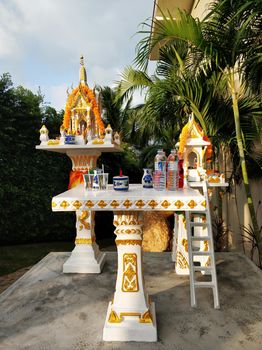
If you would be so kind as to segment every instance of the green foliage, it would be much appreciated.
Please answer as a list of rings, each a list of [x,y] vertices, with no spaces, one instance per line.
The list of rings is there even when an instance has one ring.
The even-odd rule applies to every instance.
[[[53,196],[67,189],[69,169],[70,163],[68,157],[35,150],[35,145],[39,144],[39,132],[44,116],[52,131],[52,122],[58,118],[49,118],[47,113],[43,113],[41,109],[42,97],[34,94],[30,91],[21,87],[14,88],[9,74],[4,74],[0,79],[0,160],[1,167],[0,178],[1,183],[0,192],[0,209],[1,213],[0,220],[0,243],[52,240],[66,239],[74,235],[74,220],[66,213],[52,213],[50,202]]]

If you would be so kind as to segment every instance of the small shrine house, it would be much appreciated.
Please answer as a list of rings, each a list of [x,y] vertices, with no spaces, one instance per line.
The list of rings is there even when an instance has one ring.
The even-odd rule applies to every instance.
[[[180,157],[184,159],[183,167],[184,169],[184,175],[188,181],[201,181],[201,176],[205,175],[205,163],[204,159],[208,159],[212,154],[212,148],[211,144],[208,139],[205,135],[202,129],[199,125],[195,120],[193,114],[189,118],[188,123],[184,126],[180,135],[179,146],[179,151]]]

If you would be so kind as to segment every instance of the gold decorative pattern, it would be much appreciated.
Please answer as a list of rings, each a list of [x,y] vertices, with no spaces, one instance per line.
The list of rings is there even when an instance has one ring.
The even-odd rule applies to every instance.
[[[188,202],[188,206],[192,209],[196,206],[197,206],[197,204],[194,200],[190,200],[190,202]]]
[[[58,205],[54,202],[51,203],[52,208],[56,207]]]
[[[144,204],[143,200],[138,200],[135,204],[140,210],[144,205],[145,207],[145,202]]]
[[[97,205],[101,208],[103,208],[107,206],[107,204],[104,200],[100,200]]]
[[[87,230],[91,229],[90,228],[90,223],[85,220],[89,217],[89,212],[87,211],[83,211],[82,210],[81,215],[78,215],[77,220],[82,224],[80,225],[79,226],[79,231],[81,231],[84,227]]]
[[[76,238],[75,241],[75,245],[91,245],[94,241],[95,243],[95,238],[93,237],[91,238]]]
[[[186,226],[186,219],[184,214],[180,214],[182,215],[182,221],[185,229],[187,229]]]
[[[220,178],[216,176],[212,177],[212,176],[208,178],[208,182],[211,183],[220,183]]]
[[[110,205],[112,207],[115,209],[116,208],[120,205],[118,201],[114,200],[113,200]]]
[[[109,316],[108,321],[110,323],[118,323],[122,322],[122,318],[118,316],[116,312],[112,310],[111,311],[111,312]]]
[[[188,252],[188,243],[187,239],[182,239],[182,243],[181,241],[182,245],[183,246],[184,246],[186,252]]]
[[[209,256],[205,264],[206,267],[211,265],[211,257]]]
[[[127,200],[124,201],[123,205],[127,210],[132,204],[132,202],[131,201],[127,199]]]
[[[181,252],[178,252],[177,261],[177,265],[178,263],[179,268],[184,269],[189,269],[189,265],[186,259]]]
[[[113,222],[114,226],[129,226],[133,225],[137,226],[138,225],[142,225],[143,223],[141,215],[141,213],[137,212],[131,212],[119,211],[121,212],[116,212],[118,213],[114,215],[114,220]]]
[[[170,203],[166,200],[165,200],[161,203],[162,204],[160,205],[166,209],[172,204]]]
[[[70,204],[66,201],[65,200],[60,203],[60,207],[64,208],[65,210]]]
[[[206,201],[204,200],[201,204],[202,206],[206,208]]]
[[[142,240],[129,240],[131,239],[124,240],[120,240],[118,239],[114,242],[116,242],[116,245],[140,245],[141,247],[142,243]]]
[[[123,317],[138,317],[139,321],[139,323],[153,323],[153,318],[150,311],[148,309],[144,314],[133,312],[121,312],[119,316],[118,316],[116,312],[112,310],[109,317],[108,322],[111,323],[120,323],[123,321]]]
[[[153,210],[158,204],[159,203],[154,200],[151,200],[148,204]]]
[[[90,200],[89,200],[84,204],[89,208],[90,208],[94,206],[94,203]]]
[[[115,232],[117,234],[142,234],[142,230],[140,229],[132,229],[125,228],[121,229],[116,229]]]
[[[139,290],[138,282],[137,267],[137,254],[133,253],[127,253],[123,255],[123,267],[122,288],[122,292],[138,292]]]
[[[151,313],[148,309],[141,317],[139,320],[140,323],[153,323],[153,318]]]
[[[184,206],[184,203],[182,201],[178,200],[175,202],[175,206],[179,209]]]
[[[204,242],[204,251],[208,251],[208,246],[209,248],[208,242],[206,239]]]
[[[78,210],[82,205],[83,204],[79,201],[77,200],[73,202],[73,206]]]

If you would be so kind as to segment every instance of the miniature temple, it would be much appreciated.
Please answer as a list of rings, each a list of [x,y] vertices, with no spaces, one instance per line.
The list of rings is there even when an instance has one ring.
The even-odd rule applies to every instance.
[[[84,64],[83,55],[80,59],[79,82],[79,86],[72,91],[68,96],[65,111],[63,123],[61,127],[62,131],[66,131],[68,135],[75,135],[75,144],[84,144],[91,142],[94,144],[103,144],[103,140],[105,131],[104,125],[101,117],[99,105],[94,91],[89,88],[87,84],[87,76]]]
[[[212,147],[211,143],[200,126],[195,120],[193,113],[189,118],[188,122],[183,128],[179,138],[179,142],[177,144],[179,147],[179,153],[180,157],[184,160],[183,166],[185,179],[189,182],[194,182],[198,181],[207,180],[210,182],[224,182],[224,176],[223,174],[219,176],[211,172],[210,175],[206,168],[211,163],[212,157]]]
[[[40,138],[41,144],[35,148],[45,150],[62,153],[66,153],[70,158],[72,162],[72,169],[70,176],[69,189],[83,182],[83,174],[88,173],[92,169],[96,167],[97,160],[102,152],[121,152],[120,139],[118,132],[114,133],[110,125],[105,128],[101,115],[101,108],[99,98],[94,89],[89,88],[87,81],[87,75],[85,67],[83,55],[80,59],[79,80],[79,85],[70,92],[67,90],[68,95],[65,108],[63,123],[60,128],[60,137],[53,139],[49,139],[47,128],[43,125],[40,131]]]

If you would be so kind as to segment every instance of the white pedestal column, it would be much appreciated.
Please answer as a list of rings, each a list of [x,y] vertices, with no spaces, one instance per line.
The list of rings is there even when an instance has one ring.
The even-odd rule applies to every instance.
[[[116,227],[115,233],[117,236],[116,241],[118,253],[118,268],[116,286],[113,300],[109,303],[103,334],[103,340],[108,341],[142,341],[153,342],[157,341],[157,334],[155,310],[154,303],[151,302],[145,291],[142,264],[142,252],[141,248],[142,242],[142,212],[119,212],[114,214],[114,224]]]
[[[186,225],[186,221],[184,213],[178,213],[180,214],[175,214],[175,226],[174,239],[176,242],[176,259],[175,270],[177,274],[182,275],[189,275],[189,266],[188,249],[187,232]]]
[[[105,253],[101,253],[98,246],[95,241],[94,224],[94,212],[88,211],[76,210],[76,232],[75,247],[72,252],[70,257],[63,266],[63,273],[100,273],[102,269],[103,265],[105,261]]]

